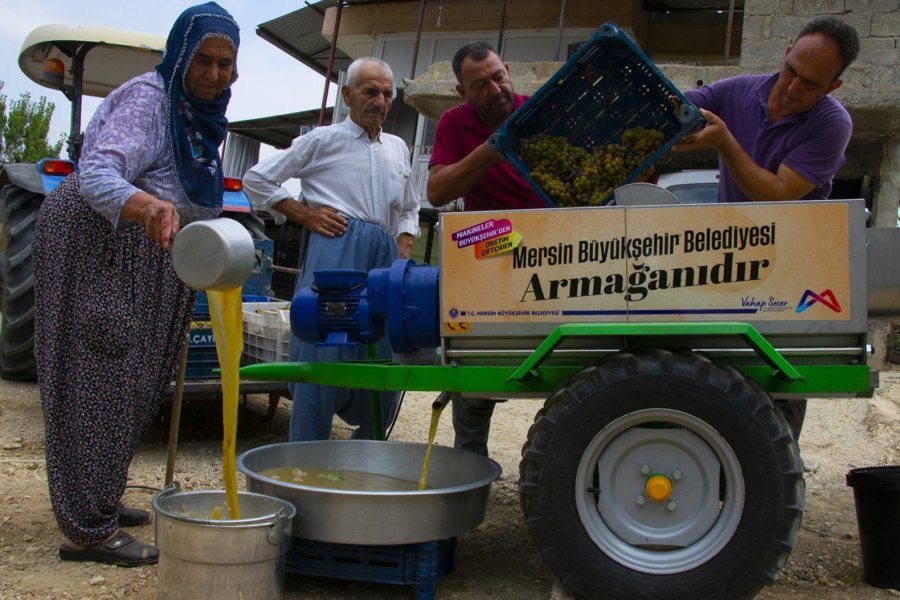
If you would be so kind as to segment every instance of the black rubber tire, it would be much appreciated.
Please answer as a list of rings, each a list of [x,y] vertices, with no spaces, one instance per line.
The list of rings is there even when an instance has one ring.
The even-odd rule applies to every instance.
[[[541,559],[559,577],[565,590],[585,598],[677,600],[751,598],[764,586],[775,581],[793,547],[801,521],[805,491],[799,450],[782,415],[775,410],[767,392],[732,368],[692,353],[653,349],[613,355],[599,365],[585,369],[549,398],[530,428],[520,464],[520,494],[526,525],[540,552]],[[620,538],[605,525],[610,518],[643,526],[634,514],[632,488],[597,490],[602,474],[637,466],[612,464],[610,441],[633,435],[632,430],[659,430],[661,415],[679,415],[669,422],[700,446],[708,445],[716,460],[702,463],[718,476],[703,513],[717,522],[682,547],[660,547],[654,539],[636,545]],[[665,462],[667,453],[638,441],[636,449],[647,454],[647,462]],[[624,508],[603,513],[604,501],[620,495]],[[690,557],[683,565],[671,560],[681,552]]]
[[[3,208],[2,217],[5,262],[2,286],[0,290],[0,309],[3,317],[0,329],[0,378],[5,380],[34,381],[37,376],[34,354],[34,280],[32,264],[32,247],[38,210],[43,199],[42,195],[29,191],[9,183],[0,192],[0,204]]]

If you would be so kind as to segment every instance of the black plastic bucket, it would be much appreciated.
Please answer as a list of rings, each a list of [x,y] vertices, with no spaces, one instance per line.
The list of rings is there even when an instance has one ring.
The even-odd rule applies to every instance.
[[[846,477],[847,485],[853,488],[863,564],[864,580],[875,587],[900,589],[900,550],[897,545],[900,538],[900,466],[881,466],[854,469],[848,472]]]

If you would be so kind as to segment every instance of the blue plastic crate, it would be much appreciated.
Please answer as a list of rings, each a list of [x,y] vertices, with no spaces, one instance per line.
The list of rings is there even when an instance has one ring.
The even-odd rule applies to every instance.
[[[205,292],[201,291],[196,294],[196,298],[192,315],[192,319],[196,321],[209,321],[211,317],[209,311],[208,298]]]
[[[219,367],[217,351],[215,345],[215,339],[210,324],[210,317],[208,305],[208,298],[203,291],[197,293],[188,340],[188,350],[185,374],[185,379],[198,379],[219,378],[212,372]],[[242,295],[242,302],[267,302],[271,300],[268,296]],[[278,340],[272,340],[273,345]]]
[[[213,332],[209,327],[194,327],[198,324],[195,320],[192,324],[189,334],[187,359],[185,373],[185,379],[194,379],[211,378],[213,369],[218,368],[218,359]]]
[[[570,144],[587,149],[620,142],[624,131],[637,127],[660,130],[665,138],[662,145],[614,188],[631,182],[680,139],[703,121],[698,109],[675,87],[625,33],[613,23],[605,23],[573,53],[566,63],[496,130],[489,140],[530,184],[549,207],[556,204],[532,177],[518,153],[519,140],[538,134],[566,137]],[[680,110],[676,113],[673,96],[680,102]],[[611,193],[603,203],[612,199]]]
[[[290,573],[350,580],[413,586],[413,599],[418,600],[430,600],[434,598],[435,585],[443,574],[452,570],[455,555],[456,539],[452,538],[416,544],[377,546],[335,544],[292,538],[291,546],[285,557],[285,570]]]

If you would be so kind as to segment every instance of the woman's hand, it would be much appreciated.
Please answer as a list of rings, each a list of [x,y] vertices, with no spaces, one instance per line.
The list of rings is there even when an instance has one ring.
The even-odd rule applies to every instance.
[[[180,217],[173,204],[165,201],[157,201],[144,208],[142,212],[142,222],[148,237],[158,243],[166,250],[171,250],[172,243],[180,228]]]
[[[123,208],[121,217],[142,224],[148,237],[159,244],[164,250],[171,250],[172,243],[180,228],[180,217],[175,207],[171,202],[160,200],[146,192],[138,192],[130,197]]]

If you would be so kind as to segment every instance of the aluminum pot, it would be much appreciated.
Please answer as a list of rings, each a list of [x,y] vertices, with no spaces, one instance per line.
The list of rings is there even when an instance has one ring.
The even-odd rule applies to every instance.
[[[191,223],[182,229],[175,238],[172,249],[172,262],[178,277],[195,290],[225,290],[241,287],[250,275],[256,260],[254,242],[248,230],[235,220],[228,218],[219,218]]]
[[[322,542],[363,545],[392,545],[420,543],[453,537],[476,528],[483,520],[491,483],[502,474],[500,466],[489,458],[466,451],[440,446],[433,447],[428,478],[429,489],[406,491],[362,491],[329,489],[290,483],[260,475],[263,470],[286,467],[360,471],[418,482],[426,448],[426,444],[359,440],[328,440],[309,442],[292,442],[269,445],[246,451],[237,458],[237,469],[246,475],[247,490],[289,501],[298,509],[292,527],[292,537]]]
[[[228,519],[225,491],[204,491],[182,492],[176,481],[153,498],[152,504],[156,514],[156,543],[159,549],[157,600],[193,600],[197,598],[252,598],[281,599],[284,591],[285,556],[290,546],[291,521],[295,514],[294,506],[283,500],[253,493],[237,492],[241,515],[239,519]],[[224,512],[222,520],[209,517],[217,506]]]

